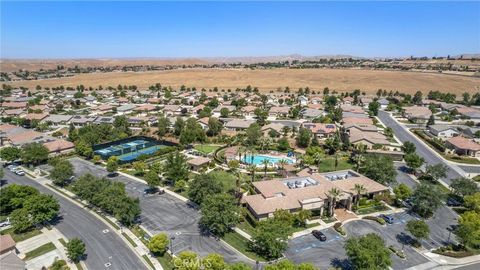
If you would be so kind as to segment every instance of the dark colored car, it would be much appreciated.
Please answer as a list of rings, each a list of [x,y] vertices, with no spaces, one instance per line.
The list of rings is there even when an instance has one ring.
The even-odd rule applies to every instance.
[[[388,215],[383,214],[379,216],[384,219],[388,224],[393,224],[394,219],[393,216],[389,215]]]
[[[448,198],[447,202],[447,206],[454,207],[462,206],[462,203],[453,198]]]
[[[321,241],[326,241],[326,237],[325,234],[318,230],[313,230],[312,233],[312,235]]]

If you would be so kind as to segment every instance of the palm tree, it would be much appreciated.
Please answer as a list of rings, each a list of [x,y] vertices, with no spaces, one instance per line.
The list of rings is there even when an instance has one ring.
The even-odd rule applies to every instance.
[[[360,198],[361,194],[366,192],[367,191],[365,187],[363,185],[359,184],[355,184],[353,188],[352,187],[352,191],[355,191],[356,193],[356,207],[358,208]]]
[[[261,164],[264,165],[264,176],[266,177],[268,166],[270,164],[269,160],[265,159],[263,160],[262,160]]]
[[[336,188],[332,188],[332,189],[328,191],[328,195],[330,199],[330,206],[329,208],[330,216],[333,216],[335,207],[336,207],[337,199],[342,195],[342,191],[340,189]]]
[[[229,170],[232,174],[236,176],[236,195],[239,199],[242,197],[240,196],[241,190],[241,182],[239,170],[239,161],[235,160],[233,160],[228,163]],[[239,203],[240,203],[240,199],[238,202]]]
[[[250,171],[251,175],[251,181],[253,184],[255,177],[256,165],[252,164],[248,166],[248,170]]]
[[[317,152],[315,152],[313,156],[314,159],[317,163],[318,168],[320,169],[320,165],[322,160],[323,160],[324,156],[323,153]]]
[[[287,160],[282,158],[282,160],[281,158],[278,162],[278,164],[281,170],[284,170],[285,165],[289,164],[288,163],[288,162]]]

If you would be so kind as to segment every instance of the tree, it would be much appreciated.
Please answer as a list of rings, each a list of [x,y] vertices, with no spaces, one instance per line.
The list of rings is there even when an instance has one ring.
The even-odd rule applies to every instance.
[[[206,227],[214,234],[221,237],[231,230],[232,227],[236,225],[239,221],[239,209],[236,204],[236,200],[231,195],[225,194],[215,194],[207,196],[203,201],[202,206],[200,224]]]
[[[404,159],[406,163],[406,164],[411,170],[415,171],[420,168],[423,164],[424,163],[424,159],[415,153],[410,153],[405,155]]]
[[[435,119],[433,113],[429,118],[426,125],[429,126],[431,126],[435,124]]]
[[[282,254],[288,247],[287,243],[289,234],[292,228],[289,225],[274,219],[268,219],[268,220],[259,222],[252,236],[252,242],[249,243],[251,248],[258,254],[263,256],[269,259],[274,259],[279,258]]]
[[[269,265],[266,265],[264,269],[267,270],[317,270],[319,269],[309,263],[302,263],[298,265],[296,265],[287,259],[285,259],[277,263]]]
[[[421,91],[417,91],[414,95],[412,99],[412,101],[413,103],[418,105],[421,104],[422,100],[422,97],[423,95]]]
[[[74,238],[68,242],[66,246],[67,250],[67,255],[69,259],[76,263],[77,263],[85,256],[86,248],[84,243],[81,239],[77,238]]]
[[[54,184],[60,186],[64,186],[67,182],[74,174],[74,169],[72,164],[67,160],[60,160],[54,164],[52,171],[51,169],[50,174],[50,178],[52,178]]]
[[[202,259],[202,265],[204,266],[203,270],[222,270],[229,269],[229,268],[225,262],[223,257],[220,255],[215,253],[211,253],[206,256]]]
[[[334,214],[334,210],[338,199],[343,193],[340,189],[336,188],[333,188],[329,190],[327,195],[329,198],[329,212],[330,216],[333,216]]]
[[[285,137],[280,138],[277,142],[277,149],[280,151],[285,151],[290,149],[290,145],[288,141],[287,137],[283,136]]]
[[[417,242],[420,242],[421,239],[425,239],[428,238],[430,232],[428,224],[425,221],[421,220],[411,220],[407,222],[406,226],[406,230],[409,232],[416,238]]]
[[[208,128],[207,135],[210,136],[214,136],[218,135],[221,131],[223,127],[223,125],[218,119],[214,117],[210,117],[208,123]]]
[[[252,123],[246,130],[246,141],[247,145],[251,146],[255,146],[260,138],[262,137],[261,127],[256,123]]]
[[[201,205],[206,197],[210,195],[221,193],[223,192],[223,185],[220,178],[218,173],[210,172],[212,173],[198,175],[194,178],[190,185],[188,193],[190,200],[200,205]]]
[[[111,156],[107,161],[106,168],[109,173],[114,173],[116,170],[117,172],[119,160],[117,156]]]
[[[229,265],[230,266],[226,269],[231,270],[252,270],[252,268],[244,263],[238,262],[240,263],[236,263]]]
[[[450,186],[453,190],[453,193],[458,196],[462,197],[462,198],[469,195],[472,195],[480,191],[480,190],[477,184],[474,180],[466,178],[462,177],[464,178],[458,178],[453,180]]]
[[[0,168],[0,180],[2,180],[4,176],[4,173],[3,168]]]
[[[24,208],[20,208],[15,210],[11,213],[10,218],[11,224],[14,231],[14,232],[19,233],[25,232],[29,230],[29,229],[33,227],[33,223],[30,217],[29,216],[28,210]]]
[[[151,252],[155,254],[160,255],[164,254],[170,242],[169,238],[168,238],[167,234],[163,233],[159,233],[152,237],[147,244],[147,246]]]
[[[176,152],[168,154],[166,159],[165,166],[165,174],[168,180],[174,185],[176,181],[180,180],[184,180],[188,178],[189,170],[188,166],[187,165],[185,156],[180,153],[181,152],[176,151]]]
[[[420,183],[415,190],[411,198],[412,206],[413,204],[412,210],[419,215],[423,217],[428,217],[432,216],[435,211],[443,204],[444,194],[437,186],[430,184],[424,183]]]
[[[130,125],[126,116],[124,115],[120,115],[122,116],[116,116],[114,119],[113,125],[116,130],[127,135],[131,135],[131,131],[129,127],[129,125]]]
[[[199,259],[197,254],[191,251],[182,251],[174,260],[173,258],[173,263],[175,267],[175,270],[200,270],[200,266]]]
[[[33,223],[37,224],[52,220],[58,215],[60,207],[57,200],[51,195],[39,194],[34,196],[30,196],[24,203],[23,207],[27,210],[31,217]]]
[[[309,129],[305,128],[300,128],[298,134],[296,138],[296,141],[297,145],[304,148],[309,146],[312,137],[312,133]]]
[[[157,172],[153,170],[150,170],[146,173],[145,178],[145,179],[149,187],[153,188],[159,185],[160,183],[160,179]]]
[[[434,182],[438,181],[440,178],[444,178],[448,175],[447,174],[448,167],[440,163],[437,164],[433,165],[427,165],[425,171],[425,173],[420,177],[424,180],[428,180]]]
[[[174,126],[174,133],[176,136],[180,136],[181,133],[185,126],[185,122],[182,117],[177,117]]]
[[[44,145],[34,142],[36,143],[30,143],[24,146],[22,150],[21,157],[23,161],[24,162],[28,164],[32,164],[35,166],[42,162],[47,160],[48,158],[49,151]]]
[[[416,145],[411,142],[408,141],[404,143],[402,147],[402,151],[406,154],[408,154],[415,153],[416,149]]]
[[[14,210],[22,208],[24,204],[25,200],[32,196],[39,194],[38,190],[32,187],[24,185],[11,184],[5,187],[3,187],[0,193],[0,213],[3,215],[8,215]]]
[[[480,213],[480,192],[478,192],[472,195],[468,195],[464,197],[464,206],[470,210]]]
[[[388,269],[392,264],[392,260],[390,256],[390,250],[386,247],[383,239],[375,233],[370,233],[360,237],[353,237],[346,240],[345,247],[346,253],[354,269],[364,269],[379,270]]]
[[[195,118],[188,118],[185,124],[185,128],[181,131],[180,136],[180,143],[184,145],[190,144],[194,142],[202,142],[206,140],[205,136],[206,136],[205,132],[201,126],[197,121]]]
[[[391,157],[378,155],[366,155],[365,158],[364,165],[360,168],[360,172],[379,183],[384,185],[395,182],[395,178],[397,174],[397,172]]]
[[[459,225],[455,233],[456,233],[457,237],[463,245],[472,248],[480,248],[480,213],[473,211],[468,211],[462,214],[461,214],[458,220]]]
[[[13,147],[5,147],[1,149],[0,150],[0,158],[6,161],[11,162],[16,160],[20,158],[21,156],[21,149],[11,146]]]
[[[374,102],[370,102],[368,106],[368,109],[371,115],[376,116],[378,115],[378,111],[380,107],[380,103],[377,101],[372,101]]]
[[[168,133],[171,124],[169,119],[167,118],[162,114],[161,114],[158,119],[157,128],[158,128],[157,133],[158,137],[161,139]]]
[[[229,109],[224,107],[225,108],[221,108],[220,111],[220,117],[224,118],[228,117],[230,112],[229,113]]]
[[[363,185],[359,184],[355,184],[353,188],[352,189],[356,194],[356,203],[357,209],[359,204],[361,194],[365,193],[367,190]]]
[[[404,201],[409,198],[412,194],[412,191],[406,184],[402,183],[394,187],[393,191],[396,197],[396,199],[403,201]]]

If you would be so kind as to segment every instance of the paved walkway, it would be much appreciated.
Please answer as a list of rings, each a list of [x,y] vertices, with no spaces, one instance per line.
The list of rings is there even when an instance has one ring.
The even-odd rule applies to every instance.
[[[334,209],[335,218],[340,222],[343,222],[352,219],[357,219],[357,216],[352,212],[342,208],[338,208],[340,209]]]
[[[55,245],[56,249],[40,256],[27,261],[27,268],[32,269],[39,269],[43,266],[49,267],[56,259],[62,259],[66,261],[68,266],[72,269],[76,269],[76,266],[68,260],[67,254],[65,248],[59,239],[63,239],[67,242],[68,241],[54,226],[51,230],[44,228],[41,230],[42,234],[36,236],[18,243],[16,246],[20,254],[19,255],[20,258],[24,258],[27,252],[31,251],[41,246],[50,242]]]

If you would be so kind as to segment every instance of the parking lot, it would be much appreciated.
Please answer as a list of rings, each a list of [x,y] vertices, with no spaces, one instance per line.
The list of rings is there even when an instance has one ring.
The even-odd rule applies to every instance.
[[[198,222],[200,218],[198,211],[190,207],[184,202],[168,194],[144,196],[144,190],[149,187],[145,184],[121,175],[117,175],[108,179],[121,182],[125,184],[126,190],[130,195],[139,198],[142,211],[140,218],[141,223],[152,235],[163,231],[175,239],[172,242],[173,253],[177,254],[182,251],[189,250],[193,251],[203,256],[212,253],[222,254],[227,262],[235,262],[242,261],[247,262],[243,256],[238,254],[213,237],[203,234],[198,226]],[[87,173],[100,177],[105,177],[108,173],[105,169],[79,158],[70,159],[75,169],[75,174],[77,177]]]

